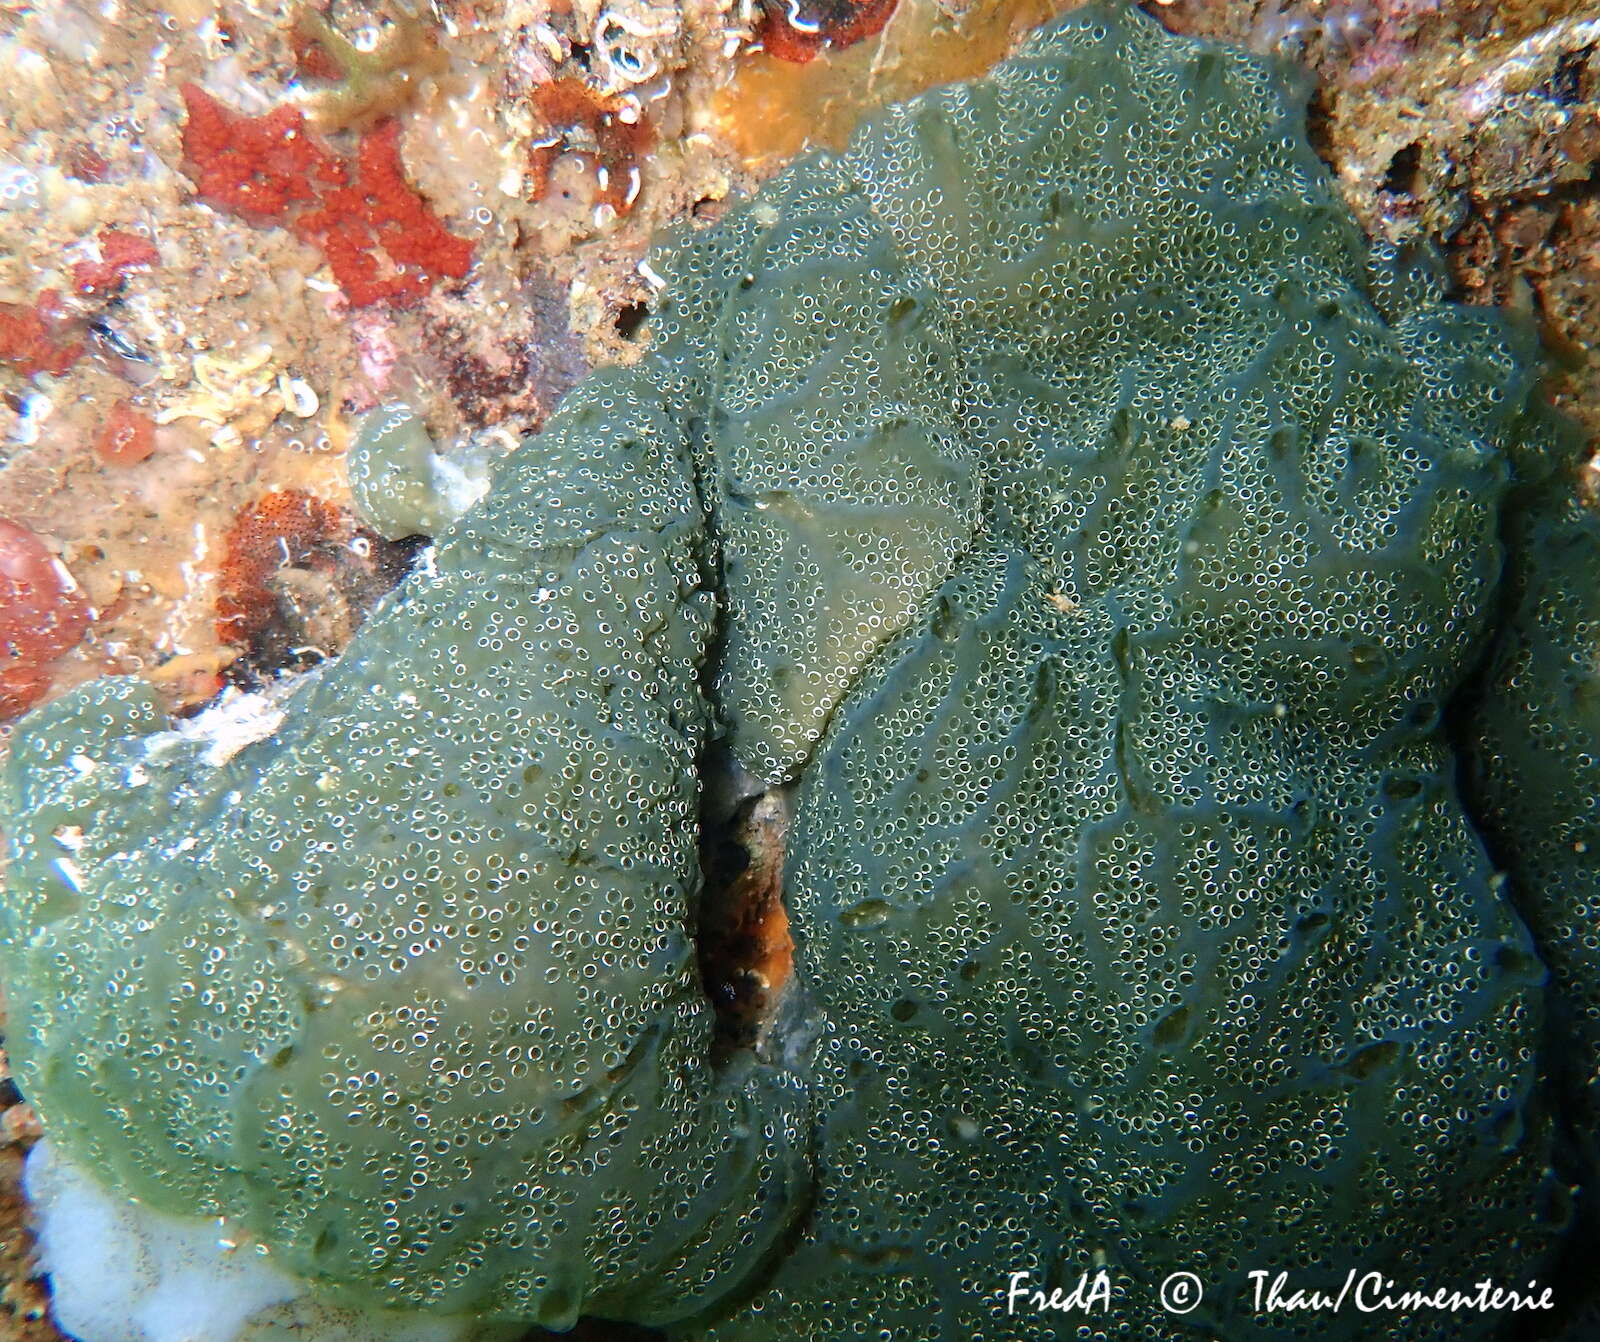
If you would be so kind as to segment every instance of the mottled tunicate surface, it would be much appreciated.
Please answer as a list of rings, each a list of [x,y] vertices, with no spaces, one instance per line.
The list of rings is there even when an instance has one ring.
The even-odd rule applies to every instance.
[[[1096,6],[1037,36],[990,77],[890,110],[838,157],[808,156],[714,227],[677,236],[652,261],[667,282],[644,361],[585,382],[318,680],[295,694],[276,733],[227,757],[165,727],[134,682],[98,683],[36,715],[19,735],[4,785],[11,850],[4,977],[21,1020],[20,1073],[59,1142],[119,1189],[171,1209],[235,1216],[294,1272],[393,1304],[565,1323],[586,1312],[745,1339],[1050,1337],[1082,1320],[1006,1310],[1010,1273],[1059,1284],[1104,1261],[1120,1294],[1096,1329],[1128,1336],[1368,1336],[1364,1315],[1245,1321],[1245,1271],[1291,1269],[1334,1289],[1350,1264],[1440,1286],[1547,1267],[1565,1217],[1536,1086],[1545,1019],[1542,959],[1460,798],[1448,727],[1505,609],[1501,536],[1556,457],[1530,400],[1532,347],[1493,314],[1448,305],[1432,276],[1370,251],[1334,198],[1274,77],[1250,59],[1171,37],[1135,13]],[[717,1063],[693,954],[699,773],[717,737],[756,775],[797,782],[786,882],[799,1006],[771,1048]],[[1512,763],[1526,734],[1515,669],[1480,675]],[[1496,861],[1538,827],[1545,765],[1530,755]],[[1155,1285],[1178,1268],[1224,1284],[1185,1317],[1159,1309]],[[1387,1317],[1392,1337],[1483,1336],[1495,1317]],[[1522,605],[1569,590],[1525,553]]]
[[[150,689],[132,678],[99,682],[43,711],[19,734],[7,767],[13,858],[7,897],[11,1009],[31,1024],[24,1069],[59,1141],[126,1191],[167,1209],[231,1216],[280,1251],[287,1270],[404,1305],[522,1317],[567,1327],[584,1307],[669,1320],[757,1264],[805,1183],[802,1087],[768,1067],[714,1073],[689,924],[695,877],[696,758],[709,723],[696,677],[715,606],[703,583],[704,522],[678,426],[626,375],[601,375],[573,395],[538,447],[507,464],[496,496],[459,525],[361,631],[332,673],[299,691],[279,731],[217,763],[202,738],[157,732]]]

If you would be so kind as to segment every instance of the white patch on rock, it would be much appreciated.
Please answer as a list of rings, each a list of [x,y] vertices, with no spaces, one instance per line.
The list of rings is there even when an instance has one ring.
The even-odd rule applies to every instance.
[[[312,1294],[305,1284],[277,1270],[264,1255],[247,1247],[224,1248],[216,1221],[176,1217],[110,1196],[81,1169],[71,1165],[45,1138],[34,1147],[27,1160],[23,1187],[33,1207],[40,1265],[51,1277],[53,1316],[61,1330],[81,1342],[369,1342],[504,1342],[526,1331],[521,1325],[490,1324],[464,1318],[344,1307]]]
[[[491,482],[489,464],[483,453],[462,453],[460,463],[447,456],[436,454],[430,459],[430,484],[449,522],[455,521],[488,494]]]
[[[214,768],[224,764],[245,747],[270,737],[284,721],[290,697],[320,673],[316,669],[304,674],[284,676],[261,692],[246,692],[229,685],[213,704],[192,718],[180,721],[170,730],[151,734],[145,741],[146,756],[158,764],[170,749],[184,745],[204,747],[199,761]]]

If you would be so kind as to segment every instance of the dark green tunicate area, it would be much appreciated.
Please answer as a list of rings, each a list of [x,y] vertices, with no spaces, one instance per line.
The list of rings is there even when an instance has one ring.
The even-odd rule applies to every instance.
[[[1600,1175],[1600,518],[1586,497],[1593,484],[1561,474],[1528,492],[1508,518],[1511,561],[1502,595],[1503,620],[1487,666],[1462,714],[1466,793],[1493,855],[1506,868],[1512,902],[1528,922],[1551,975],[1548,1068],[1552,1075],[1552,1102],[1561,1126],[1562,1173],[1592,1189]],[[1598,1212],[1583,1198],[1585,1224],[1592,1235]]]
[[[998,1339],[1063,1335],[1082,1320],[1006,1307],[1010,1272],[1068,1286],[1098,1260],[1111,1267],[1118,1300],[1104,1324],[1139,1337],[1304,1336],[1303,1319],[1250,1317],[1248,1271],[1290,1269],[1304,1282],[1335,1285],[1353,1263],[1405,1281],[1479,1281],[1507,1259],[1536,1274],[1561,1226],[1534,1089],[1543,1007],[1537,954],[1462,808],[1441,719],[1496,613],[1500,507],[1513,468],[1542,471],[1528,408],[1530,346],[1496,316],[1447,305],[1433,279],[1366,253],[1269,74],[1250,61],[1172,39],[1141,19],[1095,10],[1069,19],[986,80],[934,93],[869,127],[836,166],[923,272],[933,336],[960,353],[960,436],[978,464],[984,525],[914,621],[879,650],[838,710],[800,785],[787,889],[808,983],[826,1023],[813,1079],[821,1155],[817,1212],[769,1291],[726,1337],[840,1337],[815,1302],[841,1299],[878,1334]],[[1182,1318],[1159,1309],[1158,1283],[1180,1269],[1208,1282],[1206,1302]],[[1384,1319],[1395,1337],[1481,1336],[1500,1320]],[[1315,1336],[1366,1337],[1370,1320],[1321,1316]]]
[[[87,686],[20,729],[2,799],[12,855],[3,962],[21,1078],[61,1146],[117,1188],[171,1209],[237,1217],[297,1273],[394,1303],[564,1324],[587,1312],[735,1339],[1134,1337],[1367,1338],[1371,1315],[1250,1316],[1248,1271],[1283,1271],[1334,1291],[1352,1266],[1414,1285],[1519,1284],[1550,1265],[1566,1216],[1539,1079],[1546,1025],[1542,954],[1507,895],[1545,881],[1522,906],[1572,1002],[1595,993],[1572,900],[1595,755],[1564,737],[1584,718],[1596,563],[1586,514],[1523,511],[1560,455],[1532,397],[1534,349],[1498,315],[1450,305],[1433,275],[1371,251],[1337,201],[1275,76],[1251,58],[1173,37],[1134,11],[1097,5],[1037,35],[991,76],[888,110],[838,156],[809,155],[711,228],[679,232],[651,260],[666,281],[645,360],[583,383],[332,665],[286,701],[274,735],[229,754],[161,723],[137,686]],[[751,772],[797,786],[786,881],[799,1005],[763,1052],[713,1064],[711,1013],[694,972],[699,770],[718,737]],[[1012,1273],[1064,1286],[1103,1262],[1118,1292],[1112,1313],[1090,1319],[1007,1308]],[[1498,636],[1469,779],[1491,818],[1494,862],[1463,806],[1450,731],[1472,717],[1461,687]],[[1385,1316],[1390,1338],[1485,1337],[1497,1316]],[[1182,1269],[1208,1285],[1192,1314],[1164,1312],[1156,1287]],[[1537,849],[1552,804],[1578,818]]]

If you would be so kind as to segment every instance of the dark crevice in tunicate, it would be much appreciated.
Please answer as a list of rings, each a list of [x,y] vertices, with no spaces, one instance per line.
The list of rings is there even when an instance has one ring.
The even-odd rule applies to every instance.
[[[782,1057],[783,1047],[767,1047],[782,1006],[787,1016],[800,1013],[797,991],[785,992],[792,979],[793,950],[782,885],[789,810],[787,789],[750,775],[738,762],[724,736],[716,736],[697,761],[701,790],[699,851],[703,886],[691,931],[695,937],[703,986],[716,1014],[715,1056],[719,1065],[743,1050],[755,1049],[762,1056]],[[721,542],[717,482],[707,478],[709,426],[704,419],[691,415],[685,423],[694,487],[705,516],[705,539],[700,552],[701,586],[717,596],[716,618],[699,676],[701,692],[721,727],[726,727],[719,688],[727,650],[726,560]]]
[[[716,1048],[720,1062],[737,1050],[760,1047],[773,1024],[792,976],[793,947],[783,895],[783,868],[789,818],[787,791],[766,785],[738,766],[724,744],[717,743],[702,761],[700,856],[703,884],[695,930],[702,984],[717,1016]]]
[[[731,1076],[746,1065],[801,1068],[816,1029],[815,1013],[799,973],[783,896],[792,788],[757,778],[740,765],[728,740],[729,721],[720,692],[728,645],[727,569],[719,517],[720,491],[709,447],[710,429],[706,420],[691,413],[684,422],[695,491],[705,516],[699,555],[700,586],[717,598],[714,622],[698,677],[701,694],[713,713],[713,737],[695,762],[700,784],[699,853],[702,880],[689,931],[695,940],[703,990],[716,1015],[711,1058]],[[786,1209],[786,1228],[758,1259],[742,1265],[742,1279],[706,1304],[705,1318],[726,1318],[760,1294],[807,1233],[816,1212],[818,1129],[811,1121],[802,1128],[803,1164],[810,1172],[793,1206]]]

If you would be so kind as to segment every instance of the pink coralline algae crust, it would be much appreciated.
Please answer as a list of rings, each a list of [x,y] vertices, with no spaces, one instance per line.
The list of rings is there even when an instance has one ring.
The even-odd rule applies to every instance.
[[[57,559],[34,532],[0,518],[0,721],[15,717],[39,701],[50,687],[50,663],[79,642],[88,627],[91,613],[86,598]]]
[[[75,334],[58,290],[48,289],[40,293],[32,307],[0,302],[0,361],[26,377],[42,372],[57,376],[64,374],[84,351],[84,341]]]
[[[184,159],[203,201],[253,223],[283,225],[321,251],[351,306],[365,307],[382,301],[407,307],[429,293],[439,279],[465,277],[473,262],[472,243],[449,232],[406,179],[399,155],[399,123],[388,119],[363,137],[352,160],[339,157],[308,133],[301,111],[286,106],[253,118],[236,113],[192,83],[181,89],[189,115],[183,133]]]
[[[101,258],[97,261],[78,261],[72,268],[72,282],[75,293],[92,297],[103,297],[116,293],[122,286],[126,272],[134,267],[154,265],[160,258],[154,245],[146,238],[114,228],[106,228],[99,234],[98,243]]]
[[[95,443],[95,449],[102,460],[111,465],[134,465],[148,459],[155,451],[155,425],[148,415],[137,409],[129,400],[122,400],[113,406]]]

